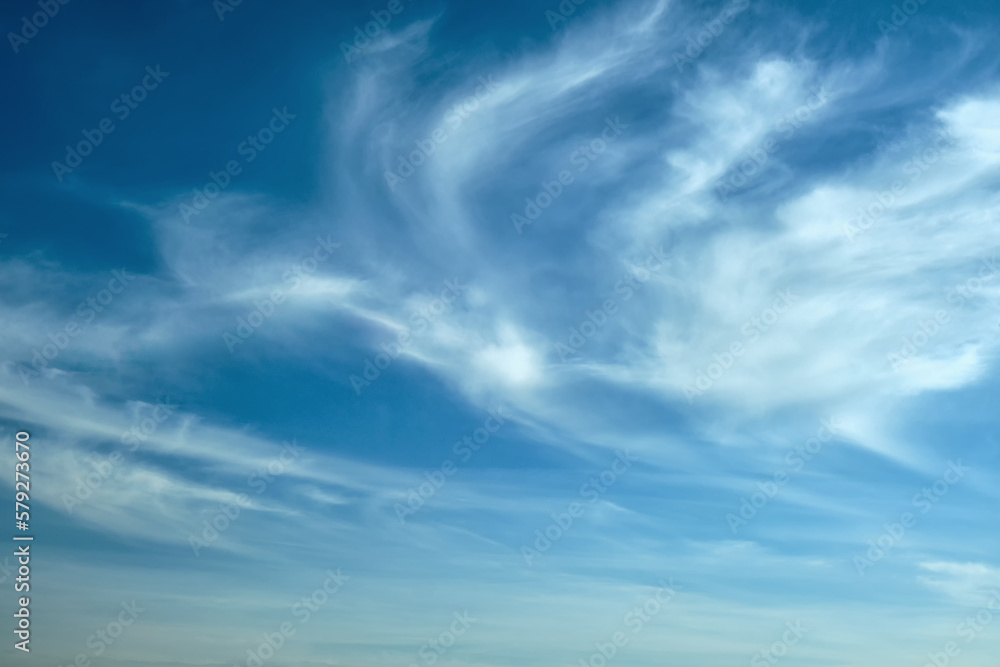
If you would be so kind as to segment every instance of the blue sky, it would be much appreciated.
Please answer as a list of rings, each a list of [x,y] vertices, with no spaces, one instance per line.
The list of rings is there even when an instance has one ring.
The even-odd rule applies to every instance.
[[[989,665],[998,653],[1000,566],[993,508],[1000,501],[997,446],[1000,130],[996,7],[990,3],[718,2],[291,3],[179,1],[130,5],[70,2],[26,29],[40,5],[21,1],[3,9],[6,158],[0,165],[0,327],[5,353],[0,379],[0,424],[9,443],[20,430],[31,432],[34,536],[31,656],[2,645],[3,664],[186,665],[350,666],[749,665]],[[14,455],[0,459],[6,480],[13,480]]]

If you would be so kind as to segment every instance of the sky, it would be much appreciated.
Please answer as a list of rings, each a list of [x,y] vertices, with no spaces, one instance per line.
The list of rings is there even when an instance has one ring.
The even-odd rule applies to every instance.
[[[16,542],[0,556],[5,666],[280,667],[788,666],[994,665],[1000,644],[998,393],[1000,114],[995,2],[544,1],[492,3],[185,0],[151,3],[15,1],[2,8],[5,158],[0,164],[0,424],[4,502],[15,502],[15,433],[28,433],[30,449],[31,653],[14,648]]]

